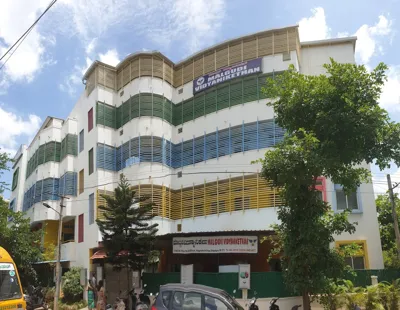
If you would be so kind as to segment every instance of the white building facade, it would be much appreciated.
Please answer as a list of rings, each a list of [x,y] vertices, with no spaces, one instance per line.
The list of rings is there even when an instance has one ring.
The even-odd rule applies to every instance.
[[[57,228],[55,224],[58,217],[57,213],[43,206],[44,201],[59,211],[59,195],[68,196],[65,201],[62,258],[64,264],[93,270],[94,254],[100,250],[102,238],[95,221],[101,214],[97,208],[105,201],[99,195],[112,192],[117,185],[122,172],[140,195],[147,195],[155,204],[153,211],[160,235],[171,236],[170,243],[176,236],[229,235],[234,231],[246,235],[250,231],[268,231],[277,220],[276,208],[280,203],[278,193],[269,187],[257,174],[261,167],[251,162],[262,157],[266,150],[282,139],[284,132],[274,123],[274,111],[266,105],[268,98],[260,92],[267,76],[273,77],[293,65],[302,73],[313,75],[324,73],[323,64],[328,63],[330,57],[341,63],[354,63],[355,38],[336,39],[301,43],[295,26],[265,31],[225,42],[209,48],[175,64],[159,52],[143,52],[130,55],[114,68],[98,61],[93,63],[83,78],[87,87],[66,120],[48,117],[29,147],[22,146],[16,157],[11,203],[14,210],[26,211],[34,226],[41,225],[46,231],[44,242],[56,242]],[[355,194],[345,197],[340,186],[322,178],[319,185],[323,197],[337,213],[348,207],[354,209],[349,220],[358,222],[357,231],[352,235],[344,234],[336,238],[336,246],[354,241],[363,246],[364,251],[359,257],[349,258],[349,263],[356,269],[383,269],[383,261],[373,188],[372,184],[362,184]],[[173,258],[169,262],[161,261],[162,271],[171,271]],[[258,267],[259,271],[269,271],[268,267]]]

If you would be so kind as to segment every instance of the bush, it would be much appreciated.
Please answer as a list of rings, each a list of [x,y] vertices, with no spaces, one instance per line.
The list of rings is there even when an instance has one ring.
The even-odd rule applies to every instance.
[[[54,287],[52,287],[44,289],[44,297],[47,304],[49,304],[49,303],[54,301],[55,289]]]
[[[63,291],[64,296],[63,301],[68,304],[77,302],[83,299],[83,289],[81,285],[80,284],[80,268],[73,267],[75,268],[71,268],[63,277],[63,280],[64,284],[62,289]]]

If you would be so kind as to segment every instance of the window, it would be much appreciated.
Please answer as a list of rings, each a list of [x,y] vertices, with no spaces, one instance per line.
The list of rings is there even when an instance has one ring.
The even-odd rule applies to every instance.
[[[319,191],[318,195],[321,200],[326,201],[326,195],[325,182],[325,178],[321,177],[319,177],[318,179],[317,177],[315,189]]]
[[[82,130],[79,134],[79,153],[83,151],[84,149],[84,130]]]
[[[336,242],[336,246],[340,248],[341,248],[347,245],[353,244],[357,244],[360,248],[359,252],[357,253],[353,256],[345,257],[345,260],[346,264],[353,268],[355,270],[360,270],[367,269],[369,268],[368,263],[367,250],[366,245],[366,241],[363,241],[358,240],[354,241],[340,241]]]
[[[201,303],[202,298],[201,294],[188,292],[186,293],[181,292],[177,291],[179,292],[175,292],[173,297],[172,304],[172,309],[175,310],[201,310],[202,308],[202,301]]]
[[[14,173],[13,175],[12,186],[12,191],[14,191],[18,184],[19,168],[17,168]]]
[[[167,308],[169,308],[170,303],[171,299],[172,292],[170,291],[164,291],[163,293],[162,291],[161,297],[163,305]]]
[[[335,185],[336,202],[337,206],[337,210],[347,210],[345,209],[354,210],[359,210],[357,195],[357,192],[354,192],[348,195],[347,196],[340,185]]]
[[[90,132],[93,128],[93,108],[91,108],[88,112],[88,132]]]
[[[84,169],[82,169],[79,173],[79,194],[82,194],[84,191]]]
[[[94,194],[90,194],[89,197],[89,225],[93,224],[95,219],[94,210]]]
[[[78,243],[82,243],[84,240],[84,214],[80,214],[78,218]]]
[[[94,148],[90,149],[88,153],[89,163],[89,175],[91,175],[94,171],[94,166],[93,153],[93,149]]]
[[[9,206],[9,210],[13,212],[15,212],[15,198],[10,202]],[[10,222],[14,219],[12,218],[14,217],[10,216],[8,218],[7,216],[7,221]]]
[[[228,308],[225,304],[225,303],[220,300],[216,298],[205,295],[205,310],[228,310]]]

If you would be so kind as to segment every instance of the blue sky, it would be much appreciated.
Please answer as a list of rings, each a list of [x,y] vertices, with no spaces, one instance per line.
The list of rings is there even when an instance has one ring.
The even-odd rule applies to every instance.
[[[399,31],[400,27],[400,0],[377,0],[327,1],[305,0],[301,1],[253,0],[59,0],[41,20],[0,72],[0,148],[14,154],[21,143],[28,144],[47,115],[66,118],[83,89],[81,78],[87,67],[96,59],[114,65],[130,53],[143,50],[158,50],[174,61],[178,61],[198,50],[221,41],[254,32],[277,27],[299,24],[301,41],[307,41],[353,35],[358,37],[356,52],[356,61],[372,68],[382,61],[389,65],[388,78],[381,99],[381,105],[388,110],[393,120],[400,121],[400,60],[397,56],[400,49]],[[51,0],[1,0],[0,5],[0,56],[24,32],[47,6]],[[382,192],[386,189],[384,173],[374,167],[375,191]],[[400,170],[397,179],[397,166],[388,171],[394,174],[394,179],[400,181]],[[5,181],[11,182],[11,174],[7,172],[4,176]]]

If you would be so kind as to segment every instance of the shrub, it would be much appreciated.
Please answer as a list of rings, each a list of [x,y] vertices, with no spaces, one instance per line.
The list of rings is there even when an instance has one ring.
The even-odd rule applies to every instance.
[[[49,287],[51,288],[46,288],[44,292],[44,296],[46,303],[49,303],[54,301],[55,289],[54,287]]]
[[[83,289],[81,285],[80,284],[80,268],[73,267],[75,268],[71,268],[68,272],[67,271],[63,277],[64,286],[63,284],[64,302],[67,303],[73,303],[82,300],[83,294]]]

